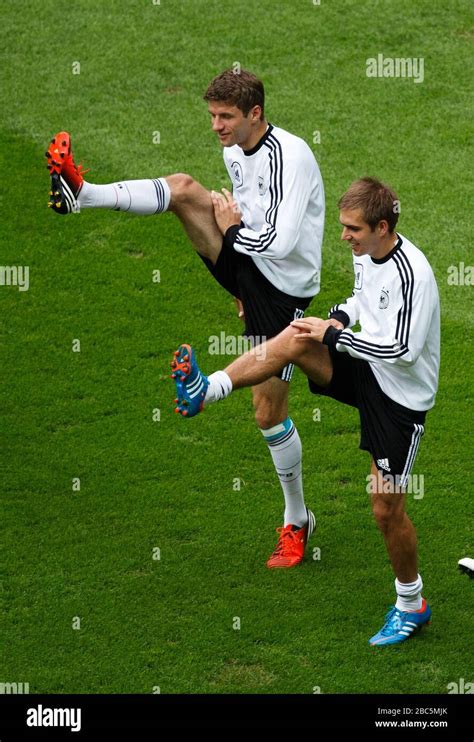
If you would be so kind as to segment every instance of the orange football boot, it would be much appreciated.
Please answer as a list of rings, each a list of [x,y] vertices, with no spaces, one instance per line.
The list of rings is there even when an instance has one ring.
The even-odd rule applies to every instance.
[[[307,509],[308,517],[308,521],[306,525],[299,528],[291,524],[283,527],[275,529],[280,534],[277,545],[273,553],[267,562],[267,568],[290,568],[297,565],[303,560],[305,548],[308,540],[315,528],[315,516],[311,511]]]
[[[82,165],[76,166],[73,158],[70,135],[66,132],[59,132],[52,140],[46,152],[47,167],[51,177],[51,184],[50,199],[48,206],[58,213],[65,214],[79,211],[79,207],[76,199],[82,188],[84,182],[83,173]]]

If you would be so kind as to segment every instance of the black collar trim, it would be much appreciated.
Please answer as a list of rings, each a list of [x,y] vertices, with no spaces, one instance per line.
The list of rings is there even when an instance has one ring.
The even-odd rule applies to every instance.
[[[242,150],[245,156],[251,156],[257,152],[263,145],[269,136],[274,127],[269,123],[268,127],[264,134],[254,147],[248,150]]]
[[[378,264],[382,264],[386,262],[391,259],[396,252],[401,248],[402,244],[402,239],[397,232],[398,241],[391,250],[385,257],[378,259],[372,257],[371,259],[373,263]]]

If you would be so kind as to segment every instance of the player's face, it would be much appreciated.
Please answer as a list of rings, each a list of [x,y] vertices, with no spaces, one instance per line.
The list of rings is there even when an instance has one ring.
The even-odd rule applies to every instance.
[[[377,226],[373,232],[370,227],[363,219],[363,214],[361,209],[353,210],[341,210],[339,218],[341,225],[344,227],[340,238],[348,242],[352,250],[353,255],[357,256],[366,255],[375,255],[380,249],[380,240],[379,231]]]
[[[247,142],[252,133],[251,116],[251,111],[246,118],[243,113],[237,106],[224,103],[215,102],[211,102],[207,108],[211,116],[212,129],[217,135],[222,145],[228,147],[237,144],[241,146]]]

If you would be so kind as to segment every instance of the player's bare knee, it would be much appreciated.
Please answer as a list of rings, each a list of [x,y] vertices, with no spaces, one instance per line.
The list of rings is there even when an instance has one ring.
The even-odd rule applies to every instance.
[[[278,424],[282,420],[279,420],[279,415],[272,414],[272,411],[267,409],[268,410],[256,409],[255,412],[255,420],[258,427],[262,430],[266,430]]]
[[[183,204],[189,203],[192,199],[193,187],[195,183],[194,179],[190,175],[183,173],[177,173],[166,177],[166,180],[170,188],[171,194],[170,209],[176,208]]]
[[[260,396],[253,400],[255,415],[255,419],[256,423],[260,429],[267,429],[272,427],[282,421],[286,416],[285,412],[281,410],[281,405],[276,403],[275,400],[270,397],[264,396]]]
[[[399,495],[395,493],[382,496],[374,495],[372,498],[372,510],[377,526],[383,533],[387,533],[404,515],[404,511]]]
[[[382,533],[386,533],[390,527],[391,517],[391,512],[389,507],[384,503],[380,501],[376,500],[373,502],[372,509],[373,515],[378,528]]]
[[[312,342],[305,339],[295,340],[296,336],[300,333],[291,325],[286,328],[276,337],[275,341],[278,345],[283,357],[288,363],[293,362],[298,362],[299,358],[307,352],[309,351]]]
[[[290,326],[289,330],[292,331],[288,335],[288,351],[291,361],[297,364],[303,357],[310,353],[314,352],[315,345],[314,341],[309,338],[300,338],[296,337],[301,334]]]

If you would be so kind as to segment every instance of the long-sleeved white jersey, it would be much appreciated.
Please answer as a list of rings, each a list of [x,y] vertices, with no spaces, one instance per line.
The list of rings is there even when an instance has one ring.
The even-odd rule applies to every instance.
[[[352,296],[342,304],[335,305],[328,314],[341,320],[347,326],[343,331],[333,328],[325,335],[324,343],[335,344],[337,350],[368,361],[383,392],[394,401],[412,410],[425,411],[433,406],[437,389],[440,354],[440,314],[438,289],[432,269],[423,253],[401,234],[398,242],[386,257],[378,260],[366,255],[354,258],[355,283]],[[360,322],[361,331],[355,332],[350,328]]]
[[[233,195],[240,209],[244,226],[236,226],[228,229],[225,236],[226,242],[239,252],[249,255],[263,275],[282,292],[297,297],[311,297],[318,293],[320,285],[321,253],[324,224],[325,203],[323,183],[317,162],[309,146],[300,138],[270,124],[264,135],[252,150],[245,151],[237,145],[223,149],[224,161],[233,185]]]

